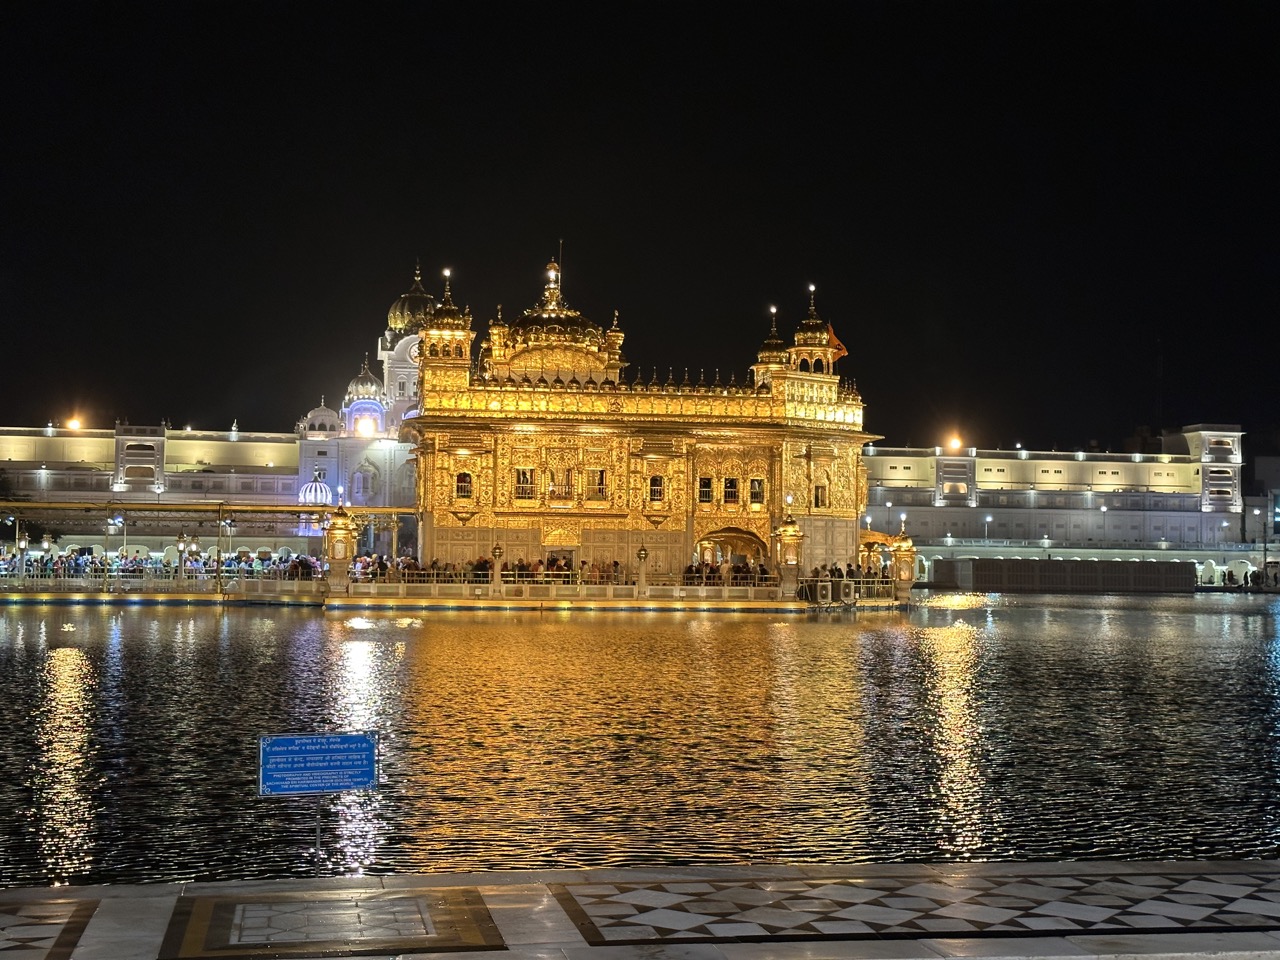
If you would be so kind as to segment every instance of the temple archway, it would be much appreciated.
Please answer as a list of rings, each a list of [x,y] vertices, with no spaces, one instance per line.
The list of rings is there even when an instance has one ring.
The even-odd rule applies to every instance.
[[[705,534],[696,544],[697,559],[717,564],[725,560],[732,562],[756,562],[767,561],[769,557],[769,548],[757,535],[745,529],[734,527],[725,527]]]

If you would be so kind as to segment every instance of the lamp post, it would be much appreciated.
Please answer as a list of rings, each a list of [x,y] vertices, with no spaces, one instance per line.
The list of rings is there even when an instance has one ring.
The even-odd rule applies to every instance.
[[[217,589],[220,595],[223,591],[223,574],[225,563],[225,556],[222,546],[222,537],[225,532],[227,539],[227,552],[230,553],[231,539],[235,532],[234,527],[235,522],[234,518],[224,518],[219,520],[217,529],[216,566]]]
[[[891,534],[891,510],[893,505],[891,501],[886,501],[885,505],[886,507],[886,535]]]
[[[493,560],[491,572],[491,595],[501,595],[502,587],[501,564],[505,551],[501,544],[495,544],[492,549],[492,556]]]
[[[989,541],[989,525],[994,518],[989,514],[985,516],[984,523],[984,541]]]
[[[26,574],[26,555],[28,544],[28,539],[26,533],[19,529],[15,543],[19,556],[19,583],[25,586]]]
[[[636,558],[638,562],[637,583],[637,597],[643,597],[647,596],[647,579],[646,566],[645,562],[649,553],[642,543],[636,552]]]
[[[905,522],[907,518],[907,514],[905,511],[900,513],[900,532],[905,532]]]
[[[199,536],[192,536],[188,544],[188,561],[193,561],[200,556]],[[192,577],[196,576],[193,572]]]
[[[121,562],[127,557],[127,535],[123,514],[116,514],[106,518],[103,557],[103,579],[102,590],[105,592],[110,590],[110,579],[112,567],[110,543],[110,535],[118,531],[122,533],[123,545],[120,550]]]
[[[179,581],[183,579],[185,575],[185,562],[187,543],[185,532],[180,532],[176,542],[176,568],[174,577],[175,581]]]
[[[1267,528],[1267,521],[1271,519],[1269,517],[1261,521],[1262,554],[1261,577],[1261,582],[1264,589],[1267,585],[1267,551],[1268,547]],[[1261,519],[1262,511],[1258,508],[1254,508],[1253,512],[1255,516]]]
[[[1102,540],[1105,542],[1107,538],[1106,533],[1106,516],[1108,508],[1105,504],[1100,506],[1100,511],[1102,519]]]

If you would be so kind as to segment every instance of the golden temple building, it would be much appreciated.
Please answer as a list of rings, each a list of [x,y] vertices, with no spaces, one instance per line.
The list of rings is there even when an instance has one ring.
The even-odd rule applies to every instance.
[[[676,382],[630,376],[623,352],[624,335],[616,313],[607,329],[571,308],[562,295],[560,267],[551,261],[539,303],[510,321],[499,308],[476,352],[471,313],[453,304],[447,277],[443,301],[422,318],[412,356],[418,364],[417,409],[407,412],[400,436],[415,449],[420,559],[456,564],[492,555],[496,545],[507,563],[556,560],[575,571],[581,564],[630,566],[643,547],[651,579],[677,575],[693,562],[763,563],[777,571],[781,526],[793,519],[803,536],[801,567],[858,561],[859,525],[868,498],[862,446],[878,438],[863,430],[863,403],[853,383],[837,375],[836,362],[848,354],[829,324],[818,316],[811,286],[808,310],[789,345],[778,334],[776,317],[744,382]]]

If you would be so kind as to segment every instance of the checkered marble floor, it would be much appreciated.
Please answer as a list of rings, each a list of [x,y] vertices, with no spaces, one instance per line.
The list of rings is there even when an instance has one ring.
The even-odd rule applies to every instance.
[[[1171,932],[1280,929],[1280,873],[1075,874],[1065,873],[1033,876],[907,876],[818,879],[685,881],[665,883],[599,883],[551,885],[553,892],[589,943],[594,945],[694,940],[804,938],[893,938],[1055,935],[1106,932]]]
[[[0,893],[0,953],[8,960],[63,960],[70,955],[71,950],[96,906],[96,901],[77,901],[67,900],[5,904]]]

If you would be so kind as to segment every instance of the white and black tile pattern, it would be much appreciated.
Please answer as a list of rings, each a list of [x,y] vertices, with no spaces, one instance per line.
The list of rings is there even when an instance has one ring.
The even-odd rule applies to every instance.
[[[1063,874],[1027,876],[910,876],[742,881],[716,880],[663,883],[565,884],[555,888],[558,897],[589,943],[635,943],[656,941],[838,937],[843,938],[894,938],[1055,935],[1106,932],[1171,932],[1280,929],[1280,874]]]

